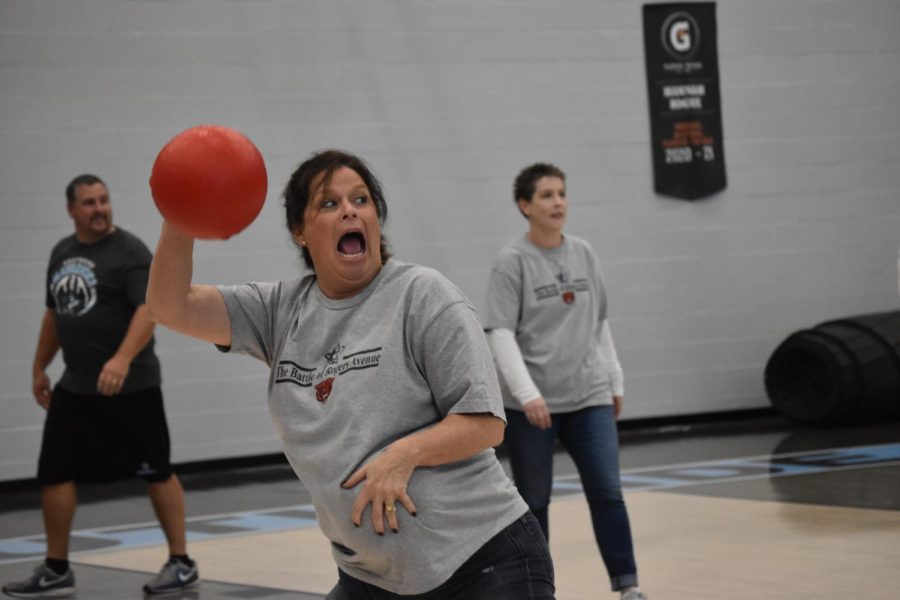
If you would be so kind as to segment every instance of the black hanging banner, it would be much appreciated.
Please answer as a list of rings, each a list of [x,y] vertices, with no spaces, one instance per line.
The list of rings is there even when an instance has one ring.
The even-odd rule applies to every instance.
[[[644,4],[643,9],[644,40],[651,129],[652,152],[654,171],[654,189],[659,194],[690,200],[706,197],[724,189],[726,184],[720,104],[715,3],[711,2]]]

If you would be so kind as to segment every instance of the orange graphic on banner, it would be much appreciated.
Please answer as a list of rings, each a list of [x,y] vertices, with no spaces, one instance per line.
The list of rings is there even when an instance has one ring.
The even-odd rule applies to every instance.
[[[690,146],[701,146],[713,144],[713,138],[704,134],[702,121],[687,121],[685,122],[676,122],[674,126],[672,137],[661,141],[663,148]]]

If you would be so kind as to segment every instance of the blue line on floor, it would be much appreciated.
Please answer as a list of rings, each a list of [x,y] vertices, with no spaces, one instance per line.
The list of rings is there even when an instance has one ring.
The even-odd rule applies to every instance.
[[[900,443],[773,455],[766,457],[750,457],[625,470],[620,475],[626,492],[666,490],[715,483],[793,476],[880,466],[900,461]],[[230,514],[221,514],[189,519],[187,525],[189,541],[258,533],[311,528],[316,526],[312,506],[305,505],[274,508]],[[155,524],[142,523],[109,528],[77,531],[72,533],[72,555],[97,550],[97,541],[103,542],[102,550],[130,548],[164,543],[163,535]],[[0,565],[41,558],[45,550],[45,539],[43,535],[0,539]],[[554,480],[554,491],[561,494],[580,493],[580,483],[570,475]],[[227,526],[235,531],[227,533],[211,533],[191,530],[191,524]],[[311,518],[296,517],[298,510]]]

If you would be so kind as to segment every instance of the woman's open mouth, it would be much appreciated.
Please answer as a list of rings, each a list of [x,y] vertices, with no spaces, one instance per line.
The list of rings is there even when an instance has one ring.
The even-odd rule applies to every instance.
[[[337,248],[338,253],[343,256],[357,256],[365,253],[366,249],[366,243],[365,238],[361,232],[352,231],[345,234],[341,237],[338,243]]]

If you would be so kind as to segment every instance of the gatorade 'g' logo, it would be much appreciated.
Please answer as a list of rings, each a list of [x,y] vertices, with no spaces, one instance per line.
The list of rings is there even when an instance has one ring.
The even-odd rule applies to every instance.
[[[700,31],[696,21],[691,15],[685,12],[677,12],[669,16],[663,24],[661,34],[663,46],[672,57],[679,60],[685,60],[694,55],[699,45],[700,37]]]

